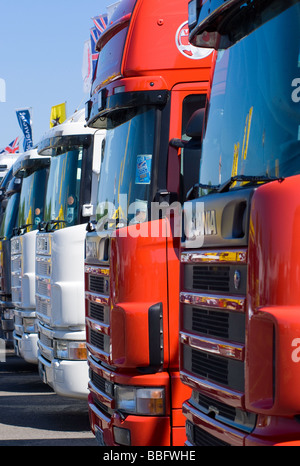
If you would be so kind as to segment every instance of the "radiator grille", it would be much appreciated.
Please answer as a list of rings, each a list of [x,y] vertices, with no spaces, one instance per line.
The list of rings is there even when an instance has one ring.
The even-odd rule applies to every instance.
[[[104,322],[104,306],[93,302],[89,302],[89,316],[92,318],[97,320],[101,322]]]
[[[49,262],[45,261],[37,261],[36,264],[36,271],[37,275],[48,276],[52,275],[51,274],[51,265]]]
[[[39,339],[41,343],[47,347],[53,348],[53,340],[44,334],[43,333],[39,333]]]
[[[91,375],[91,380],[96,387],[101,391],[105,393],[105,379],[93,371],[91,371],[90,377]]]
[[[204,411],[209,412],[211,411],[211,407],[218,412],[218,416],[220,416],[226,418],[227,420],[234,421],[236,417],[236,410],[234,407],[227,405],[226,404],[210,398],[200,393],[197,393],[198,400],[197,400],[199,404]]]
[[[90,343],[94,346],[104,351],[104,336],[103,334],[98,332],[91,329],[90,330]]]
[[[104,293],[105,288],[104,285],[105,282],[103,277],[101,276],[89,275],[89,288],[91,292],[102,293]]]
[[[198,265],[193,267],[193,289],[198,290],[207,291],[205,292],[213,291],[228,292],[230,288],[230,267],[219,266],[211,265]]]
[[[208,336],[212,336],[229,339],[229,314],[225,312],[221,311],[213,311],[206,309],[202,309],[193,307],[192,312],[192,330],[199,332]]]
[[[216,383],[234,390],[242,392],[244,391],[244,365],[243,361],[237,360],[214,354],[193,348],[187,345],[184,345],[183,350],[183,368],[189,372],[209,382]]]
[[[197,446],[229,446],[231,445],[221,440],[202,429],[197,426],[194,426],[194,445]]]
[[[228,359],[217,357],[213,355],[200,351],[192,350],[192,372],[204,378],[224,385],[228,385]]]

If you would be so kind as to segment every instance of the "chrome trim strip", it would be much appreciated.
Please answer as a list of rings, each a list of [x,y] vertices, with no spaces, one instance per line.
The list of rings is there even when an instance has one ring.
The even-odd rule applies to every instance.
[[[86,323],[89,328],[91,328],[91,329],[109,336],[110,334],[110,325],[102,322],[100,323],[94,319],[87,317],[86,318]]]
[[[85,293],[85,299],[96,303],[105,305],[109,306],[110,304],[110,298],[107,296],[100,294],[87,291]]]
[[[185,332],[180,332],[180,343],[201,351],[228,358],[244,362],[244,347],[245,346],[231,343],[227,343],[222,340],[219,340],[201,336],[196,336],[192,334]]]
[[[184,263],[224,263],[243,264],[247,264],[247,249],[242,249],[236,250],[232,249],[222,251],[218,250],[200,251],[202,250],[181,251],[181,262]]]
[[[243,409],[244,393],[229,389],[203,379],[198,378],[190,374],[181,369],[180,376],[181,382],[187,385],[204,395],[211,398],[213,396],[217,400],[223,403],[233,407],[237,409]]]
[[[205,307],[236,311],[245,312],[245,308],[246,298],[244,297],[217,295],[202,294],[186,292],[180,292],[180,303],[184,304],[188,304],[195,305],[201,307]]]
[[[109,277],[109,267],[99,266],[85,265],[85,273],[90,274],[96,275],[100,275],[105,277]]]

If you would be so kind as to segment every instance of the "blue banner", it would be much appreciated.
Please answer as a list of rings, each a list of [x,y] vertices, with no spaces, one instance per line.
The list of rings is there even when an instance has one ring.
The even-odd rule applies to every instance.
[[[25,151],[33,147],[32,131],[31,124],[30,109],[23,109],[19,110],[16,110],[18,121],[24,135],[23,147]]]

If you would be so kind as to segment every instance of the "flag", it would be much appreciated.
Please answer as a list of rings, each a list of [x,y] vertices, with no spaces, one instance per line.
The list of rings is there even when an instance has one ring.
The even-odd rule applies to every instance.
[[[84,44],[84,49],[83,58],[82,69],[83,89],[84,93],[89,93],[91,89],[92,75],[92,67],[91,48],[91,44],[90,40],[86,40]]]
[[[6,84],[4,79],[0,78],[0,102],[6,102]]]
[[[64,103],[56,105],[51,108],[50,123],[50,128],[51,128],[58,125],[62,123],[66,120],[66,104],[64,101]]]
[[[19,152],[19,137],[17,137],[1,151],[0,150],[0,154],[8,154],[6,153],[13,154]]]
[[[26,151],[33,147],[32,130],[31,125],[31,123],[32,125],[30,108],[24,108],[26,109],[22,109],[16,110],[16,112],[19,124],[23,132],[24,136],[23,147],[25,152]]]
[[[94,76],[94,73],[96,66],[99,53],[96,50],[96,45],[100,36],[105,30],[107,26],[107,15],[105,14],[103,15],[97,16],[93,18],[92,19],[95,25],[95,27],[91,28],[90,31],[91,50],[92,66],[92,76]]]
[[[99,36],[103,33],[107,26],[107,22],[108,18],[107,19],[107,14],[103,14],[92,18],[93,21],[99,33]]]

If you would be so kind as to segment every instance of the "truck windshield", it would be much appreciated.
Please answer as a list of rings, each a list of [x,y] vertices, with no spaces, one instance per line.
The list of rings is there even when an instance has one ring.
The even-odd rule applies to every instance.
[[[46,186],[47,174],[47,169],[45,168],[34,172],[23,179],[18,217],[18,226],[24,228],[26,224],[25,232],[37,229],[39,222],[43,220],[44,214],[44,195]]]
[[[220,185],[235,175],[264,175],[268,177],[285,177],[300,173],[300,45],[298,39],[300,24],[300,5],[297,3],[227,50],[219,52],[214,76],[207,127],[204,140],[200,172],[200,185]],[[232,187],[237,186],[233,182]]]
[[[153,158],[156,109],[142,106],[141,108],[118,112],[118,114],[110,117],[106,137],[104,157],[101,167],[97,208],[97,221],[106,218],[114,219],[116,225],[126,225],[134,223],[139,223],[146,220],[151,187]],[[110,224],[107,222],[106,227]]]
[[[2,221],[0,232],[0,239],[10,239],[13,235],[13,229],[15,228],[17,221],[18,210],[20,197],[20,193],[13,193],[9,198],[4,215]]]
[[[44,222],[58,221],[62,222],[57,224],[57,228],[61,228],[78,224],[79,220],[79,202],[80,192],[81,170],[83,147],[77,147],[66,151],[56,156],[52,156],[47,188],[45,204],[45,209]]]

